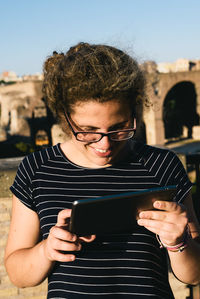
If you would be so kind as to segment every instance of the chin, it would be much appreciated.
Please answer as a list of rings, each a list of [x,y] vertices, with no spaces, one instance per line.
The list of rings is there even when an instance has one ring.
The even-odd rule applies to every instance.
[[[91,161],[93,165],[96,165],[98,167],[104,167],[109,166],[113,163],[111,163],[111,159],[102,160],[104,159],[101,160]]]

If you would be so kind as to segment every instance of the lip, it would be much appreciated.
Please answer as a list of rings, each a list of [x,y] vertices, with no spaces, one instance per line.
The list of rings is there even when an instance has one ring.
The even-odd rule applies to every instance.
[[[98,149],[91,147],[93,151],[95,154],[96,155],[99,157],[110,157],[112,152],[109,148],[109,150],[105,150],[107,151],[105,152],[98,151]]]

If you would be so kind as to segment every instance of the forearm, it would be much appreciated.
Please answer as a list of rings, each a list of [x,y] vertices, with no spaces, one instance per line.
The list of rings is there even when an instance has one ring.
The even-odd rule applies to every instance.
[[[193,239],[192,239],[188,241],[188,245],[183,252],[172,252],[168,251],[169,256],[172,270],[175,276],[181,281],[188,284],[196,284],[200,283],[200,254],[199,256],[200,248],[200,244]]]
[[[46,278],[53,267],[55,263],[51,261],[45,256],[44,249],[44,243],[47,241],[45,240],[32,247],[33,248],[20,249],[14,252],[7,257],[5,261],[5,265],[9,276],[11,281],[17,286],[22,288],[27,287],[35,286],[41,283]]]

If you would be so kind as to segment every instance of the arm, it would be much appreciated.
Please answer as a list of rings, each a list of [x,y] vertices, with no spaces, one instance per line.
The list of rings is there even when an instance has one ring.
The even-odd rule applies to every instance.
[[[31,286],[36,285],[43,281],[53,265],[53,263],[47,260],[44,255],[42,245],[39,241],[40,235],[39,220],[37,214],[22,203],[14,196],[13,201],[12,213],[10,227],[7,244],[5,252],[5,265],[9,276],[12,282],[16,285],[20,287]]]
[[[191,194],[189,194],[186,198],[184,202],[184,206],[178,204],[174,202],[158,202],[158,201],[154,203],[155,207],[161,211],[146,211],[140,213],[140,219],[138,220],[138,224],[144,226],[151,231],[160,236],[161,241],[169,246],[172,246],[178,244],[182,241],[185,230],[188,224],[190,229],[192,237],[188,242],[188,246],[181,252],[174,252],[168,251],[172,269],[176,277],[180,280],[185,283],[192,284],[196,284],[200,282],[200,239],[199,235],[200,231],[199,225],[194,212]]]
[[[177,278],[182,281],[189,284],[196,284],[200,283],[200,229],[199,224],[197,219],[193,208],[193,204],[191,194],[189,194],[185,200],[184,205],[186,208],[188,217],[187,219],[192,238],[191,240],[188,240],[188,247],[184,251],[179,254],[180,252],[175,253],[168,251],[169,257],[171,262],[171,266],[174,273]]]
[[[14,284],[19,287],[25,287],[39,285],[48,275],[54,265],[55,261],[72,261],[75,259],[75,255],[71,254],[67,254],[60,253],[60,250],[71,251],[81,250],[80,240],[77,237],[66,230],[66,221],[70,216],[72,210],[63,210],[58,215],[57,224],[50,230],[50,234],[46,240],[40,241],[40,228],[38,215],[35,212],[28,208],[14,196],[10,229],[5,254],[5,264],[9,277]],[[87,238],[82,238],[83,241],[91,241],[95,238],[89,237]]]

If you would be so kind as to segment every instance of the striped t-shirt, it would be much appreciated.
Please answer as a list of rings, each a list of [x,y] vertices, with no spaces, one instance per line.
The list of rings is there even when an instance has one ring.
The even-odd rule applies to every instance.
[[[131,152],[127,154],[126,159],[106,168],[88,168],[79,166],[69,161],[62,151],[59,144],[32,154],[24,158],[20,165],[14,182],[10,190],[28,207],[37,213],[40,220],[42,239],[47,238],[51,227],[56,224],[59,211],[70,207],[74,200],[97,197],[125,192],[130,192],[170,185],[177,185],[176,201],[181,203],[191,188],[191,184],[183,167],[176,155],[169,150],[157,148],[133,142]],[[83,244],[82,250],[76,254],[77,258],[72,262],[57,262],[48,278],[48,298],[67,298],[71,299],[90,298],[154,298],[167,299],[174,298],[168,282],[168,269],[166,253],[164,249],[160,249],[154,234],[142,227],[135,225],[131,233],[98,235],[92,243]]]

